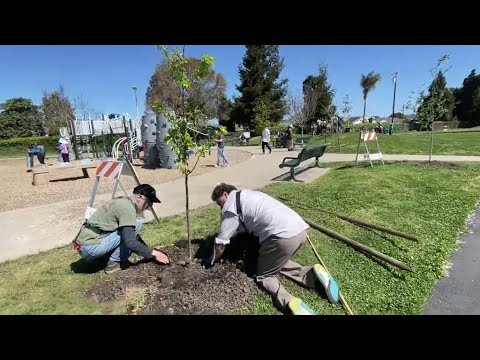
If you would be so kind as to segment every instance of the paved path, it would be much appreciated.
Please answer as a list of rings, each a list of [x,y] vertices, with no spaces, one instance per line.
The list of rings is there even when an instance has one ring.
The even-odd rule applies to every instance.
[[[88,199],[86,198],[15,210],[0,213],[0,228],[2,232],[0,239],[0,261],[7,260],[52,249],[70,243],[81,225]],[[190,208],[194,209],[212,203],[210,197],[213,187],[220,182],[229,182],[240,188],[253,189],[259,189],[271,183],[273,179],[285,173],[286,169],[279,169],[278,165],[285,156],[295,156],[299,151],[288,152],[284,149],[274,149],[271,154],[262,155],[260,149],[256,147],[239,147],[235,149],[252,152],[252,157],[245,161],[227,168],[218,168],[211,172],[197,176],[193,176],[189,178],[190,200]],[[159,217],[164,217],[184,212],[184,180],[182,178],[167,183],[153,184],[162,203],[154,206]],[[322,162],[353,161],[355,154],[342,154],[328,153],[321,158]],[[449,161],[480,161],[480,156],[434,156],[432,160]],[[385,160],[417,160],[424,161],[428,160],[428,156],[416,155],[384,155]],[[96,197],[95,206],[108,200],[111,195],[103,194]],[[305,174],[310,180],[321,175],[326,172],[318,169],[312,169],[315,173]],[[125,189],[130,193],[134,189]],[[226,147],[227,157],[229,147]],[[151,215],[146,220],[152,220]]]
[[[480,207],[478,207],[466,233],[460,237],[461,247],[452,254],[450,261],[452,265],[447,276],[438,281],[432,295],[426,305],[424,310],[424,314],[431,315],[480,315],[480,211]]]

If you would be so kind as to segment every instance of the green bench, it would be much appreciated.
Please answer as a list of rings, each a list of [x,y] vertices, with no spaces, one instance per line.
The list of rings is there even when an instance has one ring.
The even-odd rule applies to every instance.
[[[304,148],[300,152],[297,157],[285,157],[279,167],[280,168],[290,167],[290,171],[291,177],[294,181],[300,181],[295,178],[295,169],[303,162],[310,159],[315,158],[315,166],[320,168],[318,160],[324,153],[326,149],[329,144],[320,144],[316,145],[308,145]]]

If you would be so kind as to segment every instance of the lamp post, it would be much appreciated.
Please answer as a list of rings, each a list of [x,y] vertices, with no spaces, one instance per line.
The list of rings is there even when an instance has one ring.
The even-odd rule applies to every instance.
[[[396,87],[396,80],[398,72],[394,72],[396,73],[392,74],[393,76],[392,80],[394,85],[393,102],[392,112],[392,116],[390,128],[390,130],[389,132],[391,136],[393,133],[393,128],[395,109],[395,105]]]
[[[136,109],[137,117],[137,121],[140,118],[139,113],[138,105],[137,96],[137,88],[138,87],[134,86],[131,88],[134,90],[135,98]]]

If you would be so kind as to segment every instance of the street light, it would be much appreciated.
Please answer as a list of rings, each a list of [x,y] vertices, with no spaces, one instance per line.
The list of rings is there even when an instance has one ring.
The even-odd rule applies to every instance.
[[[139,113],[138,105],[137,96],[137,88],[138,87],[134,86],[131,88],[134,90],[135,98],[136,109],[137,117],[137,121],[140,118]]]
[[[393,81],[394,88],[393,99],[392,116],[390,128],[389,134],[392,135],[393,133],[393,128],[395,109],[395,105],[396,87],[397,77],[398,71],[391,75],[393,75],[392,81]]]

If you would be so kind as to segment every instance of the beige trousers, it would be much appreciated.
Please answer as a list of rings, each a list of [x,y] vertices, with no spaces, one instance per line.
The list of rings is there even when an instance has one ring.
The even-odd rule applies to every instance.
[[[315,288],[315,275],[313,271],[313,266],[302,266],[290,260],[291,258],[306,240],[307,232],[304,231],[291,238],[282,239],[278,238],[265,240],[260,246],[258,259],[256,280],[274,299],[280,307],[285,308],[293,297],[290,293],[287,292],[277,279],[276,274],[279,273],[296,282],[309,288]]]

